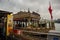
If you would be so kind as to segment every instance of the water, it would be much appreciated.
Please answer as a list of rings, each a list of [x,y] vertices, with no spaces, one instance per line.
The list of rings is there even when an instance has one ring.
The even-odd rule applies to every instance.
[[[59,31],[60,31],[60,23],[55,23],[55,29]]]

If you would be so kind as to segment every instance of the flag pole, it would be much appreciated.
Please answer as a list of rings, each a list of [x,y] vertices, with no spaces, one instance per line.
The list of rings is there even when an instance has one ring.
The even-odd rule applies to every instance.
[[[52,23],[53,19],[52,12],[51,3],[49,1],[49,8],[48,8],[51,18],[50,25],[50,29],[52,27]]]

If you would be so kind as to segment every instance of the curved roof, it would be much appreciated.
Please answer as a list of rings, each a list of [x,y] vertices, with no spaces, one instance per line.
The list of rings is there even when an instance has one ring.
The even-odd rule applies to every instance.
[[[32,12],[32,14],[40,16],[41,15],[35,12]]]
[[[31,17],[32,18],[40,19],[40,15],[39,14],[34,12],[32,13],[24,11],[25,12],[21,11],[16,14],[14,14],[14,19],[19,18],[17,19],[22,18],[27,18]]]

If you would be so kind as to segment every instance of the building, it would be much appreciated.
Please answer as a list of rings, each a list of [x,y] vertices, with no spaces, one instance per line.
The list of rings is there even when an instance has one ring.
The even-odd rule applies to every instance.
[[[31,13],[30,11],[26,12],[27,11],[22,12],[24,11],[21,11],[16,14],[14,14],[14,25],[17,26],[16,24],[20,25],[18,26],[19,28],[24,27],[38,27],[38,24],[40,19],[40,15],[38,13],[34,12]]]
[[[5,10],[0,10],[0,40],[3,40],[7,38],[7,35],[8,37],[11,33],[13,28],[13,21],[12,23],[13,19],[11,13],[12,15],[12,12],[4,11]],[[12,19],[12,20],[11,21],[11,19]]]

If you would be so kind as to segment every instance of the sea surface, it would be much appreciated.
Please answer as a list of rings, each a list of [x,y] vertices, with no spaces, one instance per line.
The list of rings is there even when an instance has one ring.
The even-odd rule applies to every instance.
[[[55,29],[59,31],[60,31],[60,23],[55,23]]]

